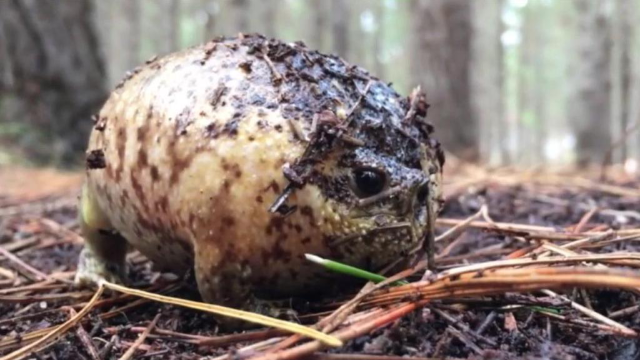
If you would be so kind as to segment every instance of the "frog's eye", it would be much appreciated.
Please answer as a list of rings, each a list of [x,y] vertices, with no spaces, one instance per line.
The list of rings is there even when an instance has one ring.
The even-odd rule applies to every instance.
[[[360,168],[353,171],[353,179],[354,187],[358,196],[364,198],[372,196],[377,194],[384,190],[386,183],[386,174],[377,169],[369,168]]]

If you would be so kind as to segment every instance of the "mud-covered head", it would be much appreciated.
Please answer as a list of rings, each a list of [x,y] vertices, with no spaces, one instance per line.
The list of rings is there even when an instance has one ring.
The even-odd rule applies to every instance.
[[[318,136],[314,143],[318,148],[325,147],[310,171],[308,186],[317,186],[326,198],[332,209],[330,213],[339,214],[340,221],[334,225],[331,244],[340,253],[340,247],[361,249],[363,244],[379,255],[381,249],[393,256],[420,247],[430,223],[428,217],[436,215],[440,205],[440,191],[441,171],[444,159],[438,143],[431,138],[432,128],[425,120],[427,105],[423,93],[416,89],[410,98],[400,98],[388,85],[372,79],[365,85],[360,99],[348,107],[338,106],[335,110],[322,112],[316,119]]]

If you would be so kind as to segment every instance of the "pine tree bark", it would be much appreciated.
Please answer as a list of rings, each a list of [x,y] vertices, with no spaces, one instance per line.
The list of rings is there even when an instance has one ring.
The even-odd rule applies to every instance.
[[[32,131],[47,134],[43,142],[27,144],[29,153],[44,160],[69,165],[83,157],[88,132],[92,125],[91,117],[98,109],[106,97],[106,74],[93,22],[93,6],[90,0],[70,0],[61,2],[52,0],[26,1],[13,0],[0,2],[0,27],[4,35],[3,39],[6,52],[3,58],[3,70],[9,72],[8,82],[3,81],[2,91],[3,101],[2,122],[19,120],[32,126]]]
[[[577,34],[572,69],[572,83],[574,87],[572,94],[572,100],[569,105],[569,117],[577,142],[576,152],[578,165],[584,165],[595,162],[599,163],[603,158],[611,145],[610,122],[610,108],[611,80],[610,76],[611,56],[611,24],[606,11],[607,1],[574,0],[574,4],[577,15]]]
[[[413,86],[423,85],[427,94],[427,100],[431,105],[429,112],[429,118],[435,125],[438,137],[445,149],[468,161],[475,161],[479,160],[478,131],[477,120],[471,109],[471,79],[470,75],[471,37],[471,2],[466,0],[412,0],[409,4],[412,32],[412,52],[410,69]]]

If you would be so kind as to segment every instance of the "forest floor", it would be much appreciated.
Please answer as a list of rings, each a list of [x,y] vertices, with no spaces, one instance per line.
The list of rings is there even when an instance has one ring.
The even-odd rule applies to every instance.
[[[217,358],[240,359],[258,357],[265,359],[398,359],[402,358],[507,359],[632,359],[640,356],[640,333],[639,273],[628,269],[640,267],[640,181],[612,167],[604,180],[597,171],[580,173],[541,171],[490,170],[461,165],[445,176],[446,205],[437,224],[437,276],[417,267],[405,273],[413,284],[376,291],[343,317],[347,320],[331,333],[345,341],[344,347],[322,350],[319,343],[288,336],[280,331],[263,329],[228,334],[219,330],[212,314],[117,293],[105,293],[96,301],[89,301],[96,291],[74,287],[71,283],[82,241],[78,234],[75,203],[81,179],[80,174],[41,170],[0,168],[0,359],[14,359],[12,353],[44,339],[37,353],[28,356],[35,359],[182,359]],[[135,252],[130,254],[131,287],[183,298],[199,300],[194,283],[156,272],[143,256]],[[313,325],[321,313],[335,310],[339,301],[354,297],[353,291],[334,298],[292,302],[302,323]],[[49,334],[71,318],[79,321],[56,338]],[[88,304],[92,310],[85,316],[74,316]]]

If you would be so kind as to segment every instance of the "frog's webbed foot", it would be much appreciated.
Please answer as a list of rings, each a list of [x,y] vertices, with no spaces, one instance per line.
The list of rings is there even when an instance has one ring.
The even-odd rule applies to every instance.
[[[83,189],[79,209],[79,220],[83,237],[85,241],[85,245],[80,255],[75,280],[76,284],[86,286],[94,286],[103,280],[118,283],[123,283],[127,276],[127,268],[125,259],[127,247],[127,242],[120,234],[112,230],[109,221],[95,200],[86,183]]]
[[[97,255],[89,248],[85,247],[80,254],[75,279],[75,284],[82,286],[95,286],[104,280],[110,282],[120,284],[124,284],[127,277],[128,270],[125,262],[124,261],[120,263],[106,260]]]
[[[251,296],[245,308],[249,311],[271,317],[289,321],[298,322],[297,312],[289,307],[287,305],[285,301],[259,299],[255,297]]]
[[[299,322],[296,311],[287,307],[283,307],[281,302],[277,301],[259,299],[251,295],[250,295],[246,302],[239,306],[231,306],[246,311],[270,317],[293,322]],[[217,322],[223,329],[230,330],[246,330],[253,329],[260,326],[260,325],[234,318],[228,317],[216,317]]]

